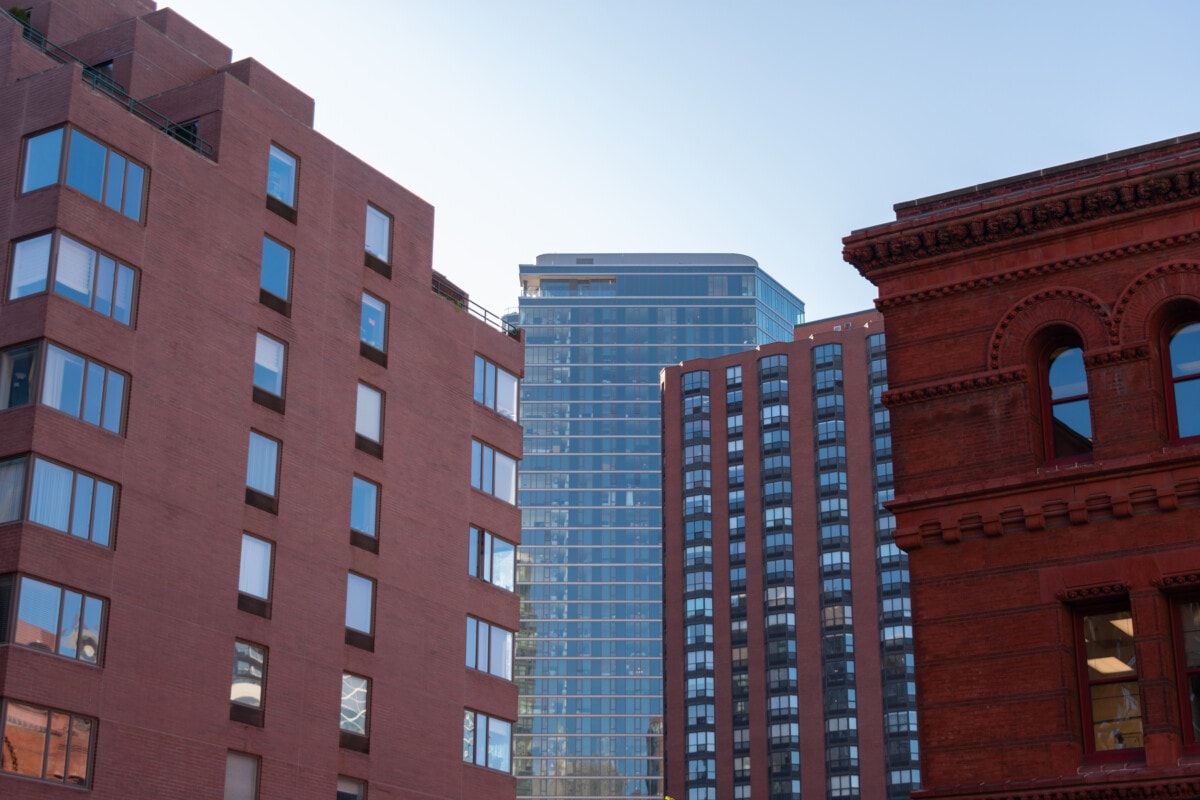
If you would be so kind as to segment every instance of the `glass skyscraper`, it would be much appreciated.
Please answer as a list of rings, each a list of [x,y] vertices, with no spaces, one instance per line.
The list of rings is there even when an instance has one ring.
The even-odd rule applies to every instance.
[[[661,797],[663,709],[661,539],[660,368],[688,359],[714,357],[792,338],[794,325],[803,321],[804,305],[745,256],[722,254],[571,254],[538,256],[535,265],[522,265],[518,324],[524,331],[527,358],[521,403],[525,440],[519,495],[523,532],[517,578],[523,608],[515,668],[520,694],[520,713],[514,738],[514,765],[520,798],[596,798]]]

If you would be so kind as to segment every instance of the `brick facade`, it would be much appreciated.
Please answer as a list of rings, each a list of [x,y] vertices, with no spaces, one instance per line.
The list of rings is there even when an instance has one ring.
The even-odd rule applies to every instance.
[[[123,425],[119,435],[37,403],[0,411],[0,459],[30,452],[113,483],[120,493],[112,540],[107,548],[34,523],[35,511],[0,527],[0,575],[33,576],[104,600],[103,655],[96,666],[12,644],[0,647],[0,695],[6,701],[70,713],[93,723],[88,786],[96,799],[220,797],[229,750],[259,758],[259,798],[333,798],[339,774],[366,783],[369,798],[512,797],[516,782],[508,772],[463,763],[464,708],[512,721],[517,709],[515,684],[464,667],[464,618],[470,614],[513,631],[519,626],[516,594],[467,576],[468,527],[476,524],[513,543],[520,539],[517,507],[470,488],[472,438],[520,458],[521,426],[472,400],[475,354],[520,375],[523,344],[431,291],[433,207],[311,129],[313,101],[251,59],[230,64],[230,50],[172,11],[141,0],[34,0],[32,28],[89,65],[111,60],[111,80],[151,109],[139,115],[101,90],[80,63],[62,63],[39,50],[9,16],[0,15],[0,260],[5,292],[0,308],[0,348],[46,339],[128,375]],[[51,230],[70,237],[137,269],[135,320],[126,327],[50,290],[10,300],[17,242]],[[22,193],[22,144],[27,136],[66,124],[143,165],[147,184],[142,219],[129,218],[63,182]],[[262,725],[231,720],[230,685],[235,638],[267,648]],[[243,531],[274,543],[269,619],[239,608],[239,559]],[[276,514],[245,503],[248,436],[254,430],[281,442]],[[369,753],[339,745],[339,698],[344,670],[370,679]],[[257,332],[287,344],[283,411],[252,401]],[[293,249],[288,315],[260,302],[259,272],[264,234]],[[299,175],[294,223],[265,205],[269,147],[274,143],[298,157]],[[349,643],[344,618],[348,571],[374,580],[373,651]],[[375,549],[352,545],[348,523],[354,474],[379,484],[381,501]],[[355,447],[356,385],[362,382],[384,392],[382,457]],[[364,218],[368,202],[391,215],[390,278],[364,263]],[[388,303],[386,359],[360,356],[359,325],[364,290]],[[17,776],[2,762],[0,797],[58,797],[62,788]],[[148,121],[155,113],[186,123],[214,149],[207,156]]]
[[[1200,568],[1197,511],[1200,506],[1200,442],[1172,431],[1168,406],[1167,336],[1180,324],[1200,320],[1200,136],[1194,135],[897,206],[897,220],[846,236],[844,257],[879,288],[878,306],[886,320],[895,461],[897,542],[910,554],[924,797],[983,798],[1182,797],[1200,794],[1200,776],[1179,618]],[[1125,699],[1139,717],[1140,734],[1102,742],[1101,715],[1086,684],[1105,674],[1088,648],[1088,619],[1114,606],[1130,617],[1134,652],[1121,657],[1134,674]],[[1091,421],[1090,455],[1063,459],[1051,445],[1047,364],[1067,339],[1081,349]]]

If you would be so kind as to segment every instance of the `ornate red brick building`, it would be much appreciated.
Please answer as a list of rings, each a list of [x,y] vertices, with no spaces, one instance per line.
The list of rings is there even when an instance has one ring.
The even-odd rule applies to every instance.
[[[1200,794],[1200,237],[1200,135],[1193,135],[896,206],[897,220],[846,236],[844,257],[877,286],[888,333],[888,366],[895,466],[896,541],[910,558],[924,798],[1194,797]]]
[[[250,58],[232,64],[230,50],[174,12],[146,0],[29,0],[13,15],[0,11],[0,791],[2,798],[60,798],[68,785],[97,798],[292,800],[514,797],[510,732],[518,710],[511,657],[520,604],[512,589],[521,518],[514,501],[523,434],[515,412],[524,349],[519,335],[480,318],[468,297],[432,270],[433,207],[313,130],[313,100]]]

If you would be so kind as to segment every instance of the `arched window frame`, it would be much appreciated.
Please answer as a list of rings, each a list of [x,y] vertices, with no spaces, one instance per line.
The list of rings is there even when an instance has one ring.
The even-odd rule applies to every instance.
[[[1200,340],[1200,308],[1188,307],[1187,312],[1172,316],[1162,328],[1160,348],[1164,382],[1164,395],[1171,440],[1190,442],[1200,440],[1200,365],[1193,371],[1176,371],[1176,364],[1183,356],[1179,342],[1180,335],[1186,333],[1190,341]],[[1182,394],[1195,396],[1195,400],[1181,405],[1179,401]]]
[[[1040,348],[1037,372],[1039,383],[1041,422],[1043,437],[1044,459],[1049,465],[1092,461],[1094,429],[1090,408],[1090,390],[1086,365],[1083,361],[1083,342],[1078,333],[1071,329],[1059,329],[1044,338]],[[1084,402],[1087,410],[1088,432],[1086,450],[1082,445],[1069,451],[1057,435],[1055,410],[1080,401]],[[1054,397],[1055,388],[1051,382],[1052,370],[1057,360],[1072,352],[1077,350],[1084,376],[1084,392]]]

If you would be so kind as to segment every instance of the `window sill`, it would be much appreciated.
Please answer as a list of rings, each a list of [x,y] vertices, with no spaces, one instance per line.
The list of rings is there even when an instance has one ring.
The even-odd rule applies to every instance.
[[[241,593],[238,594],[238,606],[239,610],[262,617],[267,619],[271,619],[271,605],[269,601]]]
[[[357,630],[346,628],[344,638],[345,644],[374,653],[374,636]]]
[[[267,495],[257,490],[247,487],[245,491],[245,500],[246,504],[272,514],[278,515],[278,498]]]
[[[229,715],[230,720],[244,724],[261,728],[264,727],[265,715],[263,709],[250,707],[236,703],[231,703]]]
[[[281,298],[265,290],[260,288],[259,302],[286,317],[290,318],[291,314],[291,305],[290,301]]]
[[[340,734],[339,746],[344,749],[350,750],[366,754],[369,754],[370,750],[369,737],[359,734],[342,730]]]
[[[382,366],[387,368],[388,357],[386,353],[364,342],[360,341],[360,356],[361,356]]]
[[[355,447],[359,450],[380,459],[383,459],[383,445],[364,436],[356,434],[355,441]]]
[[[389,279],[392,279],[392,268],[390,264],[375,256],[370,253],[364,253],[364,265]]]
[[[275,197],[268,195],[266,199],[266,208],[290,222],[294,224],[297,222],[297,212],[295,208],[287,205],[287,204]]]
[[[351,530],[350,535],[350,544],[355,547],[373,553],[378,554],[379,550],[379,545],[378,538],[355,530]]]
[[[259,387],[254,386],[252,396],[253,402],[277,412],[281,414],[285,413],[285,402],[284,398],[273,394]]]

